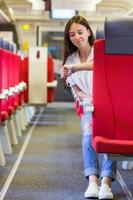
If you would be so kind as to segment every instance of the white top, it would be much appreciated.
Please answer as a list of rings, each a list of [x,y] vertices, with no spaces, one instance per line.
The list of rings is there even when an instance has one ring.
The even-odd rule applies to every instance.
[[[74,73],[73,73],[67,78],[66,82],[70,87],[74,85],[76,85],[85,93],[89,96],[92,96],[92,89],[93,75],[93,71],[86,70],[84,71],[78,71]],[[76,64],[77,63],[81,63],[80,60],[79,56],[78,51],[77,51],[72,54],[72,55],[68,57],[65,64],[68,65]],[[89,62],[93,60],[93,48],[92,48],[89,56],[87,60]]]

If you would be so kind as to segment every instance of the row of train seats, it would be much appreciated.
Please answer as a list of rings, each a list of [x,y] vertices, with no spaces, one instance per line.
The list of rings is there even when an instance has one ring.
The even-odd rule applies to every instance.
[[[14,44],[7,41],[0,37],[0,166],[4,166],[6,163],[5,154],[12,154],[13,150],[12,146],[18,144],[19,138],[28,125],[31,119],[35,113],[35,106],[31,106],[29,103],[29,57],[23,57],[14,52]],[[50,69],[48,72],[48,80],[49,82],[54,79],[54,69],[52,59],[50,56],[48,60],[48,65]],[[52,102],[54,99],[54,90],[47,88],[48,92],[47,99],[48,102]]]
[[[14,52],[14,45],[10,43],[2,38],[0,38],[0,166],[1,166],[5,165],[6,161],[4,155],[7,154],[12,154],[12,145],[14,145],[18,144],[18,136],[22,135],[21,131],[25,129],[26,125],[27,125],[26,118],[23,108],[24,102],[24,92],[26,91],[27,87],[26,82],[24,82],[24,79],[22,71],[23,70],[20,56],[15,53]]]
[[[93,118],[93,143],[95,150],[99,153],[108,153],[111,159],[122,160],[133,160],[133,133],[132,135],[133,127],[133,17],[122,17],[118,18],[106,18],[103,32],[99,32],[98,37],[94,45],[94,63],[93,86],[93,103],[94,107]],[[133,168],[133,162],[132,165]]]

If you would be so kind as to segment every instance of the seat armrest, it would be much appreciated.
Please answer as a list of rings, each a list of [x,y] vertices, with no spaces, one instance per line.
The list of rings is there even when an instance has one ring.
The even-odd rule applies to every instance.
[[[9,90],[8,94],[9,96],[13,96],[13,95],[15,92],[15,88],[14,87],[10,87]]]
[[[15,93],[19,94],[20,93],[20,89],[19,85],[15,85]]]
[[[9,95],[9,90],[8,89],[3,89],[1,94],[0,92],[0,99],[7,99]]]
[[[27,84],[26,83],[22,81],[23,82],[20,82],[18,86],[19,86],[19,90],[22,91],[26,90],[27,88]]]
[[[57,87],[57,80],[55,80],[51,82],[47,82],[47,87],[49,88],[53,88]]]

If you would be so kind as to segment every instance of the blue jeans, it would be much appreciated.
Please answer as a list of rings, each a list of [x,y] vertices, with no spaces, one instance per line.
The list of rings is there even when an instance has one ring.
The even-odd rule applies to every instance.
[[[82,137],[82,149],[84,165],[84,173],[86,178],[88,179],[90,175],[95,175],[98,177],[100,176],[101,178],[107,176],[105,177],[110,177],[112,181],[115,180],[116,170],[116,162],[109,160],[108,161],[107,154],[103,154],[103,156],[101,168],[101,173],[99,173],[99,160],[98,155],[95,151],[92,145],[92,113],[90,112],[88,112],[84,114],[83,115],[81,119]]]

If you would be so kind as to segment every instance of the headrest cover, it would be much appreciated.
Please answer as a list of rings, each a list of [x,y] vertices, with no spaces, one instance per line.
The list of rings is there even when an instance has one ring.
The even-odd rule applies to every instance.
[[[9,42],[5,40],[3,40],[3,49],[9,50]]]
[[[104,35],[104,28],[102,27],[98,27],[96,31],[96,39],[104,39],[105,38]]]
[[[0,48],[3,48],[3,39],[4,38],[0,37]]]
[[[133,17],[129,16],[128,17],[126,16],[127,17],[115,18],[106,18],[105,23],[105,28],[104,26],[105,32],[105,53],[108,54],[133,54]]]
[[[9,44],[9,51],[14,52],[14,48],[13,44]]]

